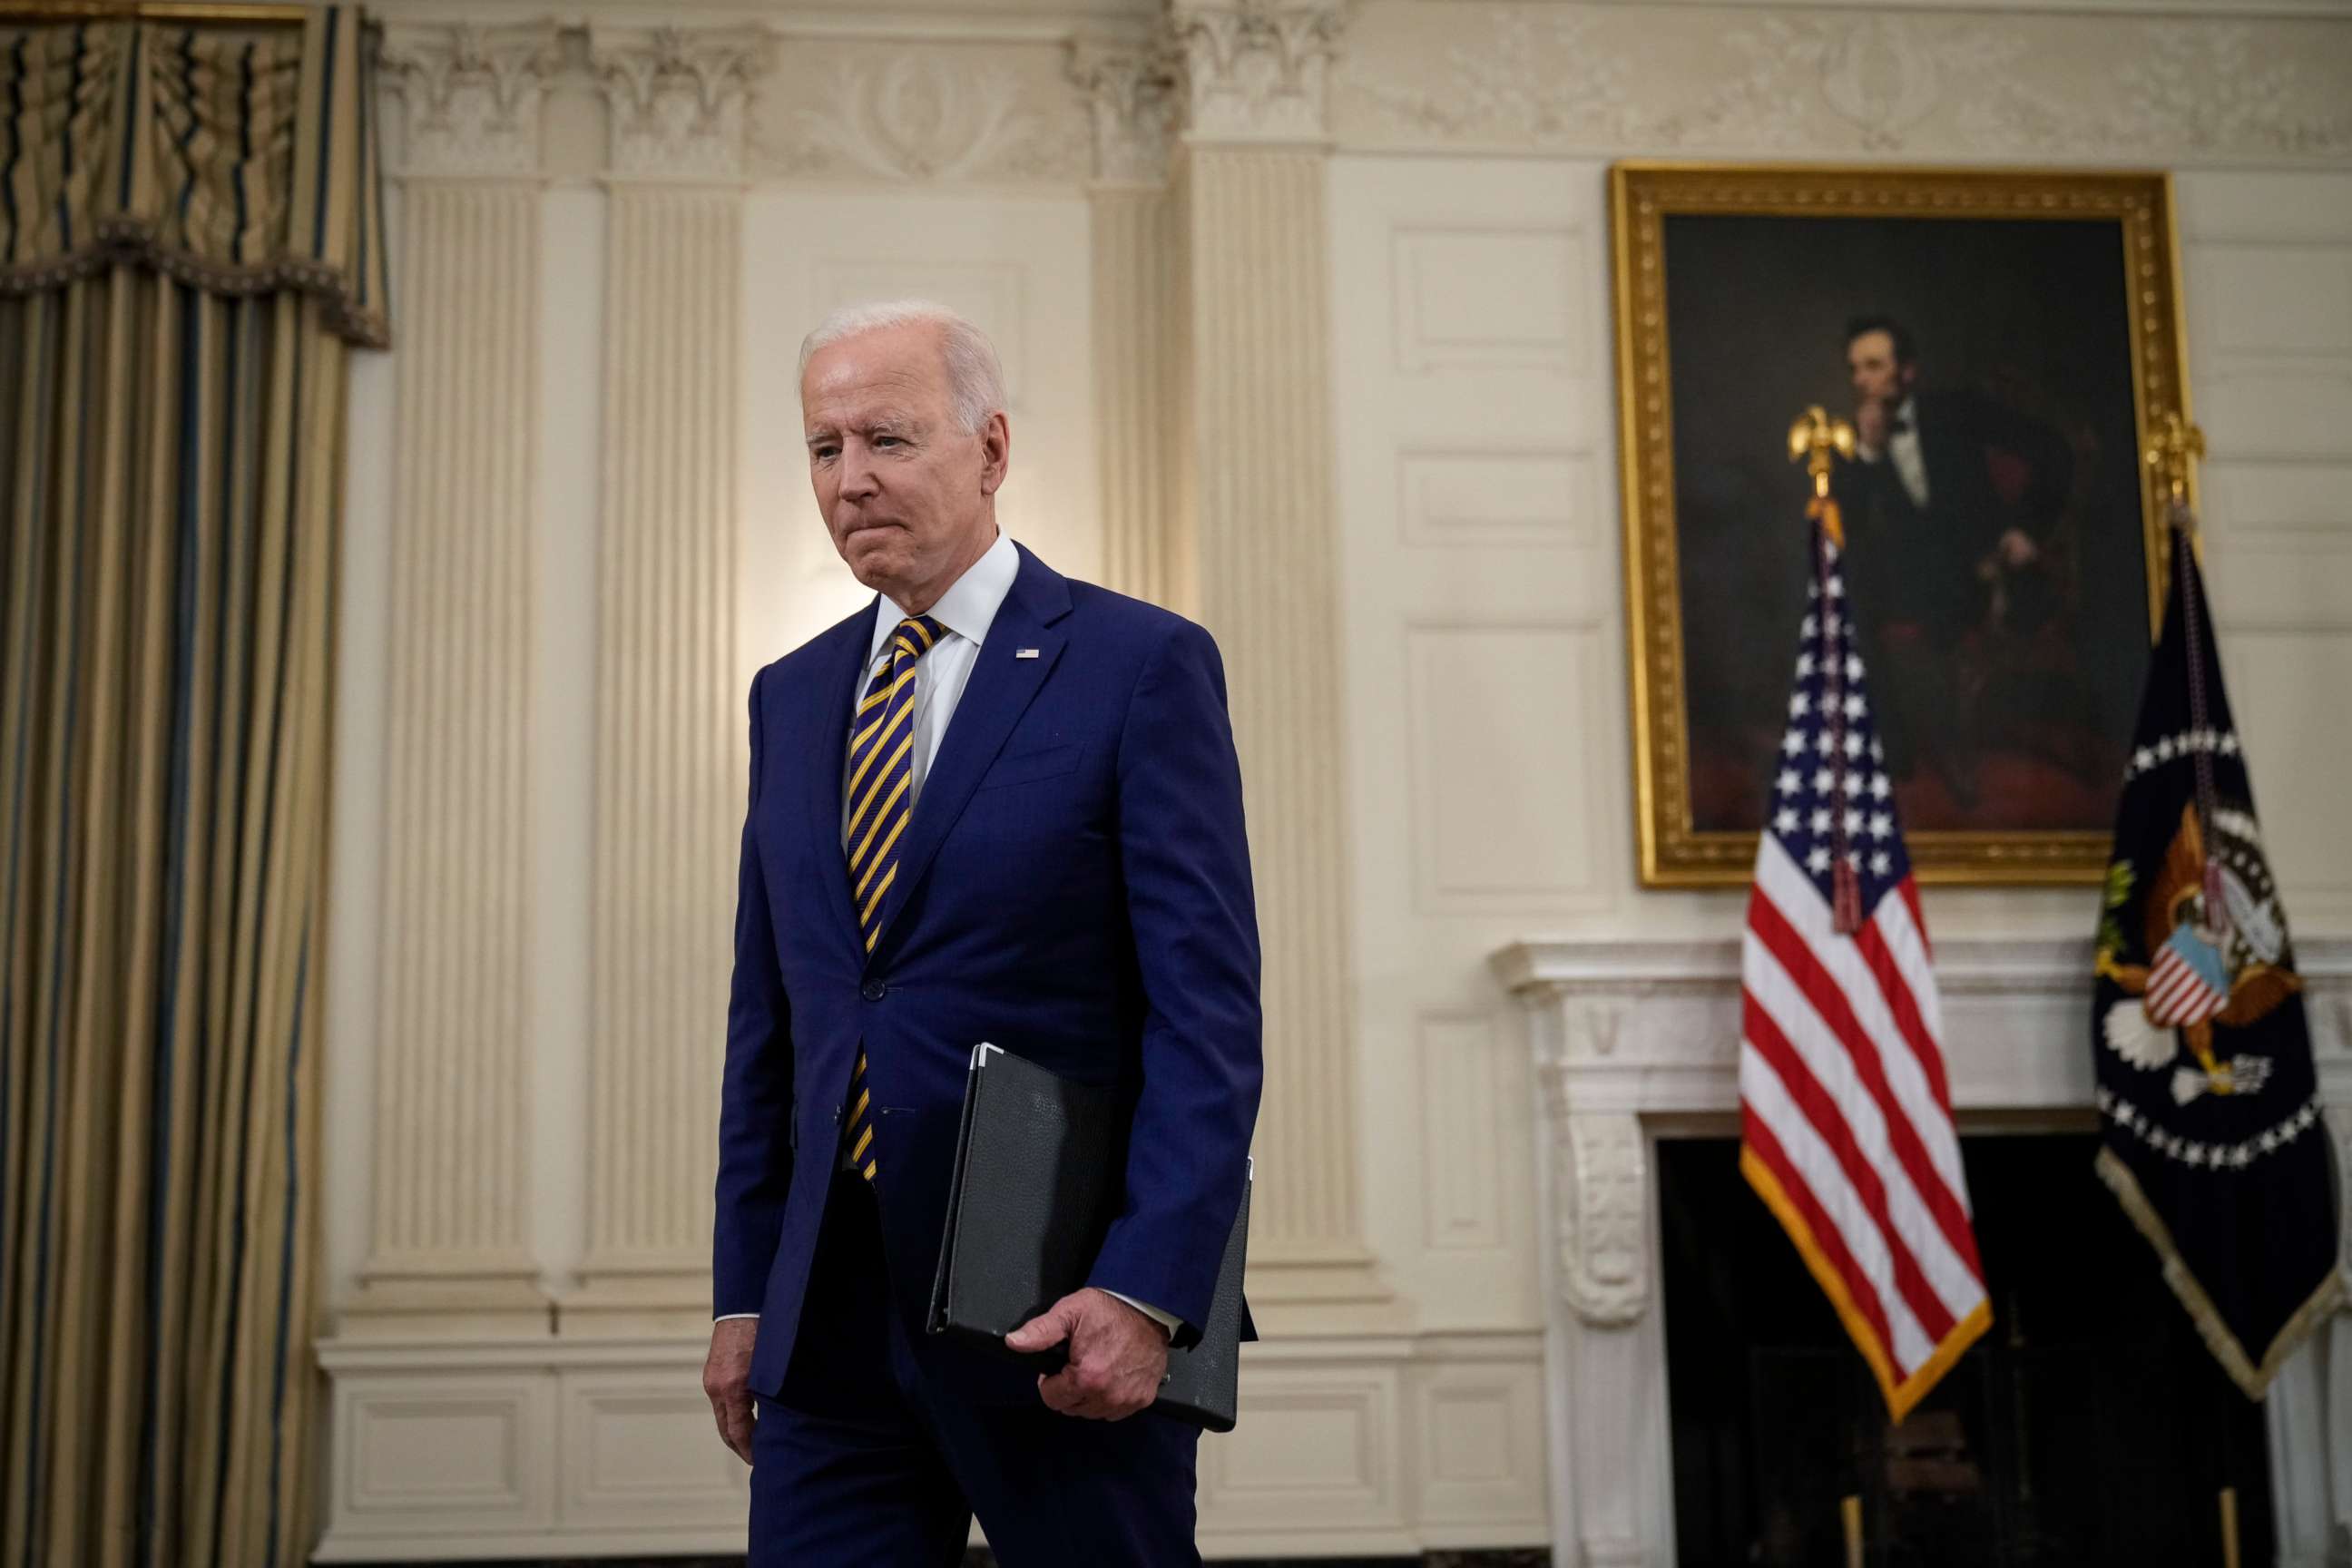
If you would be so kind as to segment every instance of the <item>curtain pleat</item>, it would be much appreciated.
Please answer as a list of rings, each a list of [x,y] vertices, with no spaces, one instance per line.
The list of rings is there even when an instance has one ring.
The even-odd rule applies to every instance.
[[[338,9],[273,35],[133,22],[0,29],[0,1563],[59,1568],[300,1563],[308,1550],[320,1058],[331,626],[346,360],[352,340],[381,341],[381,248],[372,150],[355,15]]]

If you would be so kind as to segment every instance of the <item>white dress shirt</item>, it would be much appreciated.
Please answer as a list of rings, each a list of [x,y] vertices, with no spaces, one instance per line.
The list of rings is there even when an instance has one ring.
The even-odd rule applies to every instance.
[[[993,544],[946,591],[928,613],[944,629],[937,642],[916,664],[908,804],[911,810],[971,676],[977,656],[1019,573],[1019,556],[1013,541],[1000,531]],[[867,664],[853,690],[852,718],[877,666],[887,665],[889,639],[908,613],[886,595],[877,602]],[[1172,1315],[1118,1293],[1106,1291],[1139,1310],[1172,1337],[1178,1321]],[[851,769],[845,747],[844,762],[843,843],[846,846],[849,806],[846,785]],[[757,1313],[722,1314],[718,1321],[732,1317],[758,1317]]]
[[[1907,395],[1893,413],[1885,456],[1892,460],[1899,480],[1915,506],[1924,510],[1929,502],[1928,482],[1916,423],[1916,399]],[[1880,460],[1880,451],[1864,446],[1858,450],[1864,461],[1874,463]]]

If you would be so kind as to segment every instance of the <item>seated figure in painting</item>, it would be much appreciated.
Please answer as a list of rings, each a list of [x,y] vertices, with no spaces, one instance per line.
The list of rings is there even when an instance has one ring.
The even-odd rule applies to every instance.
[[[1846,358],[1854,397],[1859,460],[1841,466],[1833,484],[1848,527],[1848,568],[1856,597],[1858,626],[1892,771],[1900,778],[1927,774],[1937,781],[1955,813],[1968,814],[1980,799],[1979,763],[1989,744],[1987,689],[2003,656],[2002,641],[2033,637],[2056,614],[2060,594],[2053,547],[2074,475],[2074,454],[2059,431],[1978,391],[1924,384],[1913,338],[1902,323],[1886,315],[1858,316],[1847,328]]]

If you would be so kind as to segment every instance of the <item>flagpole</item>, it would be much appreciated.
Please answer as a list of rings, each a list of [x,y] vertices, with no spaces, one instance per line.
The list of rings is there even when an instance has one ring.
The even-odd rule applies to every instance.
[[[2159,473],[2168,494],[2168,519],[2173,543],[2171,569],[2183,584],[2182,631],[2188,645],[2189,690],[2191,729],[2201,733],[2209,728],[2208,700],[2202,678],[2201,641],[2209,635],[2203,605],[2189,563],[2192,554],[2198,554],[2197,524],[2188,500],[2192,464],[2205,453],[2203,432],[2174,410],[2166,414],[2161,430],[2145,452],[2145,461]],[[2212,824],[2217,806],[2211,755],[2200,750],[2194,758],[2196,811],[2206,851],[2204,910],[2207,926],[2217,931],[2226,931],[2228,916],[2223,887],[2220,849]]]
[[[1791,424],[1788,440],[1790,459],[1804,458],[1814,489],[1806,515],[1820,525],[1813,552],[1814,597],[1821,644],[1821,666],[1831,749],[1827,758],[1835,789],[1843,791],[1847,760],[1843,749],[1844,672],[1837,657],[1840,607],[1836,600],[1832,552],[1842,553],[1844,547],[1842,515],[1831,490],[1833,455],[1853,458],[1857,437],[1850,422],[1828,416],[1821,405],[1811,405]],[[1860,883],[1853,864],[1842,810],[1833,816],[1832,830],[1833,922],[1838,932],[1852,934],[1860,925]]]
[[[1864,1568],[1864,1542],[1863,1526],[1862,1499],[1856,1494],[1849,1494],[1841,1500],[1841,1515],[1845,1552],[1846,1568]],[[2229,1568],[2237,1568],[2233,1559]]]
[[[2225,1487],[2220,1489],[2219,1498],[2222,1542],[2222,1558],[2224,1568],[2241,1568],[2241,1556],[2236,1491],[2234,1487]]]

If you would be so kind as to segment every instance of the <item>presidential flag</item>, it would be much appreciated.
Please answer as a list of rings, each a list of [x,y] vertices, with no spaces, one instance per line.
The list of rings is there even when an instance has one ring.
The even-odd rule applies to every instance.
[[[1892,1419],[1899,1422],[1991,1321],[1943,1063],[1939,1010],[1927,940],[1851,626],[1832,510],[1816,504],[1812,577],[1768,818],[1759,846],[1743,949],[1742,1173],[1783,1226],[1880,1384]]]
[[[2093,1040],[2104,1141],[2096,1169],[2162,1259],[2164,1275],[2224,1368],[2251,1398],[2261,1399],[2284,1360],[2336,1304],[2341,1287],[2327,1140],[2287,921],[2261,839],[2242,747],[2230,711],[2185,506],[2173,513],[2170,593],[2125,776],[2096,946]]]

